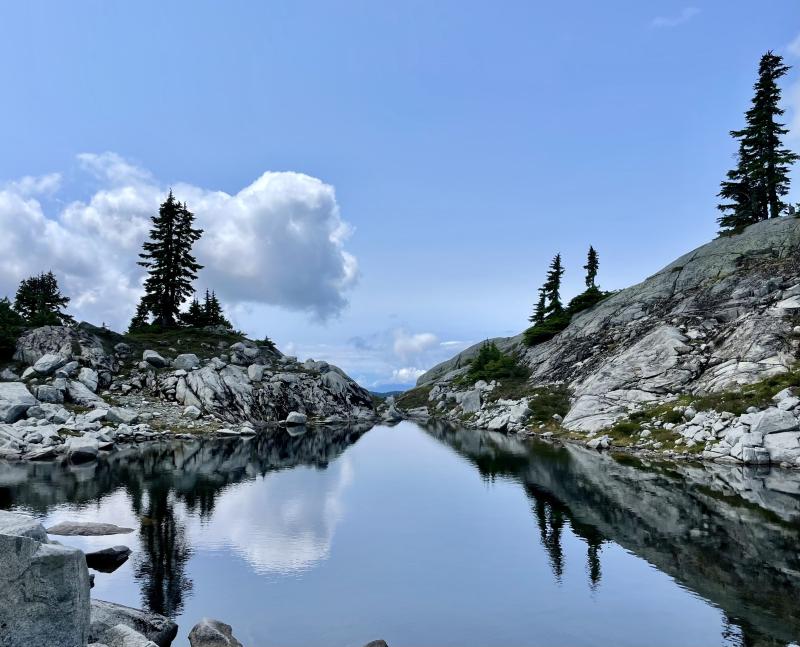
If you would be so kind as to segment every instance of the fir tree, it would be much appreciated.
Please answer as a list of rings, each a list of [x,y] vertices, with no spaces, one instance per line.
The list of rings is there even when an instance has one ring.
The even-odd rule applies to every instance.
[[[147,309],[155,318],[155,323],[163,327],[174,327],[180,315],[180,306],[193,292],[191,282],[197,278],[197,271],[203,268],[191,253],[193,245],[202,235],[202,230],[193,227],[194,214],[188,210],[186,203],[180,204],[171,191],[166,200],[161,204],[158,215],[153,217],[150,233],[150,240],[144,243],[139,264],[148,270],[143,301]]]
[[[184,325],[197,328],[202,327],[206,325],[206,318],[204,310],[197,298],[193,298],[187,311],[181,315],[181,320]]]
[[[599,265],[599,261],[597,253],[593,246],[590,246],[587,257],[587,263],[584,267],[586,273],[585,282],[587,289],[597,289],[596,281]]]
[[[543,286],[538,289],[539,297],[534,310],[533,314],[529,317],[529,321],[535,325],[543,323],[545,318],[546,302],[545,288]]]
[[[16,348],[16,342],[20,334],[25,323],[21,316],[13,309],[11,303],[7,297],[0,299],[0,360],[7,360],[11,358]]]
[[[777,82],[790,68],[783,63],[783,58],[770,52],[762,56],[759,67],[759,77],[754,87],[755,93],[751,107],[746,113],[746,127],[740,130],[731,131],[731,135],[739,141],[736,168],[728,172],[718,195],[723,201],[717,207],[723,214],[718,220],[722,233],[738,231],[750,224],[779,216],[788,211],[788,205],[782,200],[789,190],[789,168],[799,156],[781,145],[781,137],[789,131],[776,119],[785,113],[779,106],[781,95]]]
[[[56,277],[51,271],[27,278],[21,282],[15,296],[14,308],[29,326],[56,325],[72,322],[74,318],[61,311],[71,300],[60,293]]]
[[[143,298],[141,299],[138,305],[135,313],[129,325],[128,332],[133,332],[146,326],[149,325],[149,310]]]
[[[560,252],[554,258],[550,266],[543,289],[547,304],[545,311],[545,318],[554,315],[560,315],[563,311],[563,307],[560,294],[561,280],[565,271],[562,266]]]

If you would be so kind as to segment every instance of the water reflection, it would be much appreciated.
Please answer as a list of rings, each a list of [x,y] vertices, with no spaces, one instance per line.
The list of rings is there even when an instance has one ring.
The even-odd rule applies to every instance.
[[[232,543],[257,569],[285,571],[307,567],[326,556],[337,516],[336,491],[347,484],[347,463],[335,469],[331,491],[303,491],[301,482],[294,493],[274,497],[277,506],[262,505],[263,496],[248,502],[246,490],[237,492],[235,508],[229,516],[213,514],[220,495],[233,485],[272,473],[305,465],[324,470],[347,447],[356,441],[368,428],[334,428],[297,435],[278,430],[245,439],[205,439],[132,445],[84,467],[57,463],[0,463],[0,508],[16,508],[42,515],[63,503],[85,505],[120,491],[126,493],[132,511],[140,522],[139,536],[140,548],[135,559],[134,576],[140,586],[142,606],[172,618],[182,613],[185,596],[191,593],[193,583],[185,572],[198,538],[191,538],[186,519],[196,518],[206,523],[219,516],[219,542]],[[214,533],[205,533],[203,541],[214,543]],[[237,534],[237,520],[245,522]]]
[[[725,642],[750,646],[785,645],[800,636],[800,617],[797,613],[800,583],[800,474],[766,468],[740,468],[717,465],[678,465],[643,462],[629,457],[604,455],[577,447],[554,447],[540,443],[522,443],[501,434],[460,430],[444,425],[430,424],[426,431],[473,463],[488,481],[502,476],[517,479],[528,494],[555,580],[560,581],[566,567],[561,539],[565,523],[586,542],[589,585],[596,588],[602,579],[601,548],[609,540],[644,558],[685,587],[719,606],[726,615]]]

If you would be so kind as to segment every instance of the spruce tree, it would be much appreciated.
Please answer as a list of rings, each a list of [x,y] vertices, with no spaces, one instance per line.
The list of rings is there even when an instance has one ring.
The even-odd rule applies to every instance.
[[[181,321],[185,326],[198,328],[206,325],[206,318],[204,310],[197,298],[193,298],[187,311],[181,315]]]
[[[163,327],[174,327],[180,316],[180,306],[193,292],[191,282],[197,278],[197,273],[202,267],[191,253],[193,245],[202,235],[202,230],[193,227],[194,214],[188,210],[186,203],[180,204],[171,191],[166,200],[161,204],[158,215],[152,217],[152,227],[150,231],[150,240],[144,243],[139,264],[148,270],[143,300],[148,312],[154,316],[155,323]]]
[[[21,282],[16,293],[14,304],[14,309],[30,326],[58,325],[72,322],[74,318],[61,311],[71,300],[67,297],[62,295],[59,289],[56,277],[51,271],[27,278]]]
[[[146,326],[149,325],[149,311],[144,299],[141,299],[138,305],[134,315],[129,325],[128,332],[133,332]]]
[[[0,301],[0,360],[10,360],[16,348],[16,343],[19,336],[25,323],[21,316],[13,309],[10,300],[4,297]]]
[[[759,67],[759,77],[754,87],[755,93],[751,107],[746,113],[746,126],[740,130],[731,131],[731,135],[739,141],[736,168],[728,172],[718,195],[723,201],[717,207],[723,214],[718,220],[722,233],[739,231],[748,225],[765,219],[778,217],[789,210],[783,199],[789,191],[789,168],[799,156],[781,145],[781,137],[789,131],[776,119],[785,113],[779,106],[781,92],[777,82],[791,68],[783,63],[782,57],[769,51],[762,56]]]
[[[599,267],[599,261],[597,253],[593,246],[590,246],[587,257],[587,263],[584,267],[587,273],[586,272],[585,282],[587,289],[597,289],[596,283],[596,279]]]
[[[539,297],[534,310],[533,314],[529,317],[529,321],[535,325],[543,323],[545,318],[546,302],[545,288],[543,286],[538,289]]]
[[[563,311],[563,306],[561,301],[560,292],[561,281],[564,271],[561,261],[560,253],[556,255],[551,263],[543,289],[547,304],[545,311],[545,318],[554,315],[560,315]]]

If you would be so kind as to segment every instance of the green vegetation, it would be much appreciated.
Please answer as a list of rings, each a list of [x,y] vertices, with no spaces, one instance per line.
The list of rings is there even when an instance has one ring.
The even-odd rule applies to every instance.
[[[524,332],[524,341],[529,347],[547,341],[565,329],[569,324],[573,316],[596,305],[610,294],[601,290],[596,284],[596,278],[599,266],[599,259],[596,251],[591,245],[587,255],[587,263],[583,266],[586,271],[585,282],[587,289],[572,299],[565,309],[562,305],[560,297],[560,282],[564,272],[559,254],[552,260],[545,284],[539,290],[539,297],[533,314],[528,320],[534,324]]]
[[[0,300],[0,361],[10,359],[14,352],[17,338],[21,332],[25,322],[22,318],[12,307],[10,301],[5,297]]]
[[[535,423],[545,423],[552,422],[554,415],[565,416],[569,409],[569,391],[566,386],[559,385],[535,388],[527,393],[533,396],[530,405],[532,413],[530,419]]]
[[[528,369],[518,363],[516,359],[501,352],[494,343],[487,341],[481,347],[478,353],[470,362],[469,369],[461,381],[473,383],[479,380],[489,381],[520,378],[524,380],[529,374]]]
[[[227,345],[243,340],[244,336],[240,332],[234,331],[223,333],[191,328],[167,329],[161,329],[154,326],[142,329],[136,330],[125,335],[124,340],[137,350],[142,350],[147,348],[154,349],[165,346],[174,348],[180,353],[193,353],[201,357],[209,357],[216,354],[219,342]]]
[[[33,326],[54,325],[59,325],[73,321],[72,317],[61,311],[71,300],[60,293],[56,276],[50,271],[26,279],[21,282],[16,293],[13,309],[20,315],[27,325]]]
[[[214,292],[210,292],[206,289],[204,301],[202,305],[196,297],[192,299],[188,310],[180,316],[181,323],[186,326],[198,328],[209,326],[221,326],[227,329],[231,329],[232,325],[223,314],[220,304]]]
[[[800,157],[782,146],[781,137],[788,133],[788,129],[776,119],[785,113],[778,105],[782,94],[776,82],[791,69],[783,63],[782,57],[769,51],[762,56],[759,67],[759,77],[754,86],[755,93],[751,107],[745,114],[746,125],[743,129],[731,131],[730,135],[739,141],[736,167],[728,172],[718,195],[723,201],[717,207],[723,214],[718,220],[721,233],[734,233],[753,223],[780,216],[791,211],[789,206],[781,199],[788,194],[790,182],[789,167]]]
[[[788,387],[800,387],[800,370],[794,370],[767,378],[761,381],[748,385],[743,385],[739,389],[700,396],[682,396],[678,402],[682,404],[690,404],[697,410],[713,409],[719,411],[727,411],[737,415],[744,413],[751,405],[762,409],[772,404],[772,396],[779,391]]]
[[[396,402],[398,406],[404,409],[410,409],[422,407],[427,407],[429,402],[428,398],[433,386],[429,385],[416,387],[405,392],[396,398]]]

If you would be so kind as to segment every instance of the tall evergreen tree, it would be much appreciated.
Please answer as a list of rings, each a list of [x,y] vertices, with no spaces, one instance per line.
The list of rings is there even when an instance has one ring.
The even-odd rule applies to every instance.
[[[587,264],[583,267],[586,271],[585,282],[587,289],[596,289],[596,279],[599,267],[599,261],[597,253],[593,246],[590,246],[587,256]]]
[[[67,297],[62,295],[58,286],[57,280],[52,270],[38,275],[27,278],[21,282],[16,293],[14,304],[14,309],[20,314],[27,324],[32,326],[55,325],[72,322],[74,318],[61,311],[71,300]]]
[[[149,311],[144,299],[141,299],[138,305],[134,315],[129,325],[128,332],[133,332],[146,326],[149,324]]]
[[[750,224],[782,215],[789,207],[783,200],[789,190],[789,168],[799,156],[782,146],[781,139],[788,131],[777,119],[785,112],[779,105],[781,92],[777,82],[791,68],[783,63],[782,57],[769,51],[762,56],[759,67],[759,77],[754,86],[755,94],[750,108],[746,113],[746,127],[729,133],[739,141],[736,168],[728,172],[718,195],[723,201],[717,207],[723,214],[718,220],[722,233],[738,231]]]
[[[148,312],[153,315],[157,324],[163,327],[175,327],[180,315],[180,307],[187,297],[193,295],[192,281],[197,278],[197,273],[202,267],[191,253],[193,245],[202,235],[202,230],[193,227],[194,215],[187,207],[186,203],[180,204],[171,191],[166,200],[161,204],[158,215],[152,217],[152,227],[150,231],[150,240],[144,243],[139,264],[148,270],[143,301]]]
[[[554,258],[550,266],[543,289],[547,304],[545,311],[545,317],[552,315],[557,315],[563,313],[563,307],[560,294],[561,280],[564,273],[564,269],[561,262],[561,257],[559,252]]]
[[[20,334],[25,323],[21,316],[13,309],[10,300],[4,297],[0,299],[0,360],[6,360],[11,359],[16,347],[16,342]]]
[[[181,322],[186,326],[198,328],[206,325],[206,320],[205,311],[196,297],[193,298],[187,311],[181,314]]]

